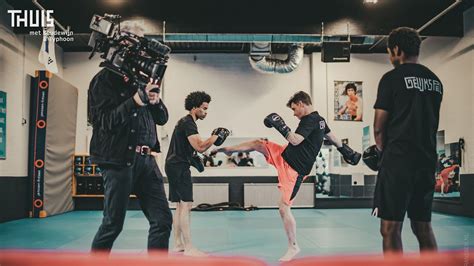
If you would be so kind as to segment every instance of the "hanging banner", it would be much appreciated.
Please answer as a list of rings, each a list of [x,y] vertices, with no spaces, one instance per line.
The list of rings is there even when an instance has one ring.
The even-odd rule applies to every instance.
[[[57,62],[56,63],[55,50],[55,31],[54,24],[50,27],[44,27],[43,30],[43,39],[42,44],[38,58],[39,62],[43,64],[46,68],[46,70],[47,70],[53,73],[58,73]]]

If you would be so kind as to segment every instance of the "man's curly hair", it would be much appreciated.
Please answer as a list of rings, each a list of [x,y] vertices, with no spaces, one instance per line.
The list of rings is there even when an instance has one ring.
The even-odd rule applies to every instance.
[[[408,27],[400,27],[393,30],[390,34],[387,41],[387,47],[392,51],[395,46],[399,46],[399,51],[403,51],[407,56],[418,56],[420,48],[421,42],[421,38],[416,30]]]
[[[185,102],[185,109],[189,111],[190,111],[194,108],[198,108],[199,107],[204,103],[210,103],[212,97],[203,91],[194,91],[196,92],[192,92],[186,97]]]

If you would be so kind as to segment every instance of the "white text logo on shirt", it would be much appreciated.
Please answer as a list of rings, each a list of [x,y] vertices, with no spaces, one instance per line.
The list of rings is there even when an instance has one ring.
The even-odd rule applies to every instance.
[[[320,129],[324,129],[325,127],[325,122],[324,121],[320,121],[319,123],[320,125]]]
[[[416,89],[420,91],[421,92],[428,91],[432,91],[440,93],[438,94],[443,94],[443,90],[442,86],[440,82],[436,80],[426,78],[414,77],[405,77],[404,80],[405,80],[405,84],[407,89]]]

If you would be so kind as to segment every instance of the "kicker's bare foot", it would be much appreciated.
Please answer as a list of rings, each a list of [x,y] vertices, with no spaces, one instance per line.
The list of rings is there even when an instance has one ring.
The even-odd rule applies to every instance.
[[[278,260],[280,261],[289,261],[293,259],[300,251],[300,248],[296,245],[294,246],[290,246],[287,251],[285,255]]]
[[[185,249],[184,254],[185,256],[200,257],[206,257],[209,255],[195,248],[190,248],[192,249],[186,250]]]
[[[183,245],[177,245],[171,250],[174,252],[184,252],[185,250]]]

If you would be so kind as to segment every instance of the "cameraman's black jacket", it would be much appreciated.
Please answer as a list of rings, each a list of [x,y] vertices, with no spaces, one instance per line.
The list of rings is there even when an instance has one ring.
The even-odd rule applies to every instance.
[[[168,112],[166,107],[162,101],[155,105],[142,106],[138,106],[133,99],[136,89],[131,88],[120,76],[106,69],[102,69],[92,80],[89,87],[88,96],[88,121],[93,125],[93,133],[90,146],[90,150],[91,160],[95,163],[105,165],[128,166],[133,165],[135,156],[135,149],[137,145],[142,145],[145,143],[138,143],[139,121],[144,121],[147,123],[146,127],[151,129],[156,137],[156,128],[155,124],[164,125],[168,120]],[[151,149],[157,152],[160,152],[160,144],[157,138],[155,144]],[[144,115],[145,119],[140,118],[139,115]],[[146,110],[141,110],[141,108],[146,108]]]

